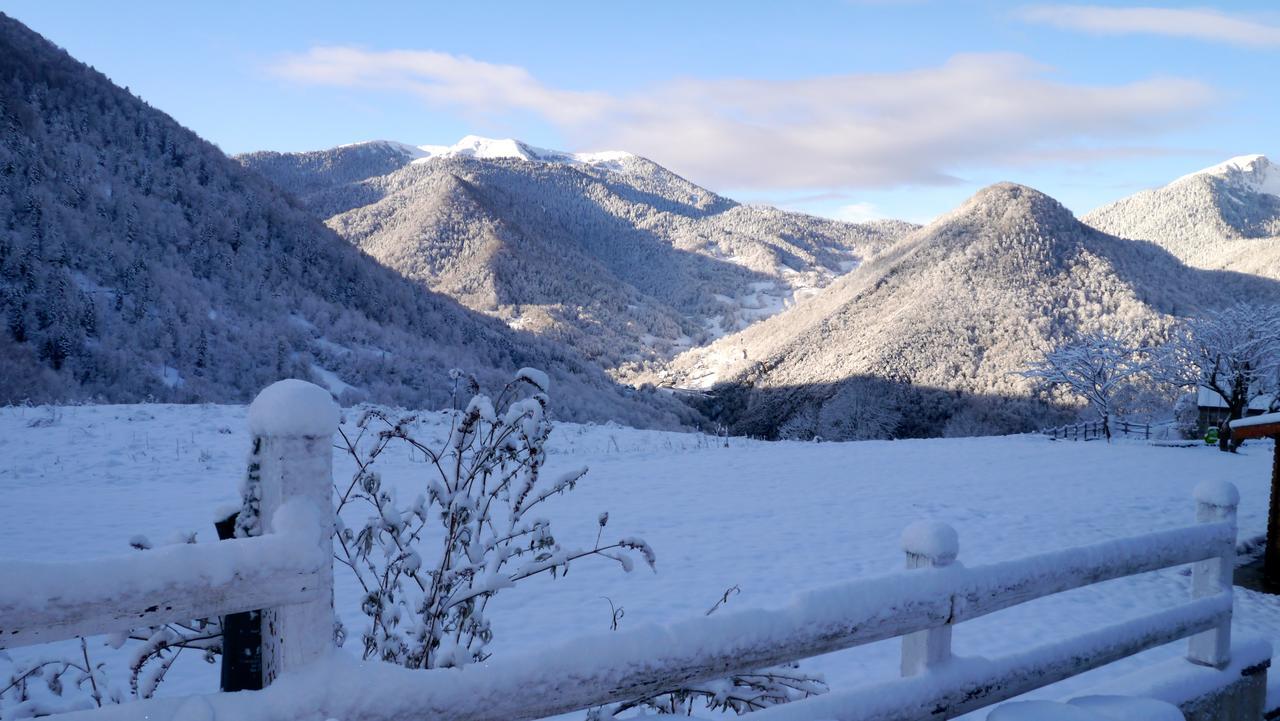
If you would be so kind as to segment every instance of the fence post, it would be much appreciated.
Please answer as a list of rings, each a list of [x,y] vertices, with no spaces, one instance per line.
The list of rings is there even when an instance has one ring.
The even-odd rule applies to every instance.
[[[260,446],[259,515],[264,533],[272,532],[273,515],[286,502],[310,505],[320,525],[316,540],[328,562],[322,565],[318,581],[323,591],[318,599],[306,603],[262,610],[262,671],[264,688],[283,673],[300,667],[329,653],[334,644],[335,623],[333,599],[332,538],[334,523],[332,496],[332,438],[338,427],[339,410],[327,391],[310,383],[291,379],[278,382],[261,391],[249,408],[250,431]]]
[[[913,523],[904,530],[902,536],[902,547],[906,552],[906,569],[940,568],[952,565],[958,554],[958,534],[950,525],[936,521],[921,520]],[[946,625],[902,636],[901,674],[905,677],[918,675],[928,669],[947,662],[951,657],[952,625]]]
[[[263,675],[261,669],[261,610],[255,610],[221,616],[222,646],[220,677],[220,691],[231,692],[246,690],[258,690],[262,689]],[[220,540],[228,540],[235,537],[238,512],[215,522],[215,529]]]
[[[1194,491],[1196,503],[1196,520],[1200,523],[1227,522],[1235,527],[1239,497],[1238,489],[1230,482],[1206,480],[1197,485]],[[1231,545],[1220,557],[1194,563],[1192,573],[1192,599],[1213,596],[1224,592],[1232,594],[1235,559],[1235,538],[1234,533]],[[1201,665],[1223,668],[1230,662],[1231,618],[1230,615],[1215,628],[1189,637],[1188,660]]]

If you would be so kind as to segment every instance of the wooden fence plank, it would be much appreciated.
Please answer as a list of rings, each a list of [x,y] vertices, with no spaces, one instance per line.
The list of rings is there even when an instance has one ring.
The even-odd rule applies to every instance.
[[[80,562],[54,563],[0,561],[0,642],[1,649],[178,622],[313,600],[321,593],[320,569],[332,562],[329,556],[318,553],[305,535],[284,534],[211,543],[168,546],[127,555]]]

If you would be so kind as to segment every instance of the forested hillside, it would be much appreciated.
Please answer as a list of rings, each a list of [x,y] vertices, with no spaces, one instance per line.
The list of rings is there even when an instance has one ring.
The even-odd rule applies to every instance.
[[[450,368],[476,373],[487,387],[502,383],[520,366],[538,366],[551,372],[561,417],[617,420],[645,425],[674,425],[683,410],[664,397],[618,388],[596,366],[561,348],[474,313],[397,275],[342,239],[258,175],[7,16],[0,16],[0,309],[6,324],[0,335],[0,402],[61,400],[138,401],[240,401],[284,375],[315,379],[347,401],[361,399],[434,407],[451,402]]]
[[[1197,267],[1230,269],[1280,279],[1280,168],[1262,155],[1239,157],[1179,179],[1161,188],[1144,191],[1101,207],[1083,217],[1086,223],[1117,236],[1152,241],[1164,247],[1189,264]]]
[[[571,154],[473,137],[449,148],[374,142],[303,154],[254,153],[238,158],[297,196],[336,231],[389,266],[475,309],[572,347],[625,377],[638,369],[752,324],[811,294],[914,227],[894,221],[850,224],[764,207],[744,206],[700,187],[643,158],[624,153]]]
[[[1108,330],[1149,342],[1160,340],[1174,318],[1247,298],[1254,302],[1280,302],[1280,283],[1247,275],[1189,268],[1155,244],[1111,237],[1079,222],[1057,201],[1031,188],[1005,183],[984,189],[956,210],[911,235],[802,306],[676,359],[662,383],[709,388],[716,396],[706,405],[716,415],[733,423],[734,431],[778,437],[861,438],[1009,433],[1034,429],[1064,417],[1058,410],[1033,397],[1032,382],[1018,374],[1038,353],[1082,332]]]

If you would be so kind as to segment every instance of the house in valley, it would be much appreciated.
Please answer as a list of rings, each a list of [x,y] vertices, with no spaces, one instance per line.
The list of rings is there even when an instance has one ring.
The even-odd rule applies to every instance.
[[[1202,386],[1197,389],[1197,403],[1199,411],[1199,432],[1202,436],[1211,427],[1215,428],[1228,418],[1228,410],[1226,402],[1217,392]],[[1245,415],[1252,416],[1269,412],[1280,405],[1280,397],[1269,395],[1265,395],[1255,398],[1250,404]]]

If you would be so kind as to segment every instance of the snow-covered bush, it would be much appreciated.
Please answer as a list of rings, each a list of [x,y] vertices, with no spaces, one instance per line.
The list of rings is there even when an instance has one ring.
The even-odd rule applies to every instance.
[[[1196,438],[1200,433],[1200,417],[1196,393],[1185,393],[1178,398],[1174,406],[1174,430],[1180,438],[1189,439]]]
[[[543,473],[548,435],[553,427],[546,416],[548,378],[540,371],[523,368],[495,399],[482,394],[474,378],[464,379],[471,400],[463,411],[456,413],[446,443],[436,449],[412,435],[416,415],[395,417],[378,408],[367,408],[358,420],[355,437],[341,436],[358,469],[338,497],[338,561],[354,574],[365,595],[361,608],[369,620],[361,635],[364,657],[423,669],[464,665],[487,658],[492,629],[485,610],[493,595],[537,574],[565,574],[573,562],[590,557],[613,561],[629,572],[637,558],[652,567],[655,554],[642,539],[623,537],[607,543],[602,541],[608,515],[600,514],[596,539],[584,546],[564,546],[554,537],[549,519],[538,515],[544,502],[573,489],[588,469],[580,468],[548,479]],[[424,455],[429,472],[415,497],[405,498],[383,486],[376,459],[395,443]],[[361,509],[367,511],[364,521],[354,528],[344,523]],[[464,382],[462,373],[454,373],[455,382]]]
[[[49,659],[43,658],[16,665],[0,690],[0,718],[27,718],[98,706],[106,702],[119,703],[123,696],[118,689],[108,690],[108,680],[102,663],[94,663],[90,658],[87,643],[82,637],[79,657]],[[40,686],[49,693],[43,694],[35,691]],[[0,650],[0,659],[6,655]]]
[[[798,664],[789,664],[758,673],[735,675],[729,678],[701,684],[690,685],[674,691],[589,711],[586,721],[610,721],[623,718],[628,711],[643,712],[635,718],[644,718],[645,711],[665,715],[692,716],[699,705],[710,711],[731,711],[737,714],[743,714],[826,693],[828,688],[820,678],[798,670]]]
[[[798,663],[789,663],[759,671],[734,675],[728,678],[671,689],[645,697],[589,710],[585,721],[611,721],[627,718],[643,718],[650,712],[665,715],[692,716],[699,704],[707,710],[721,712],[732,711],[738,715],[826,693],[829,689],[822,676],[800,671]],[[720,598],[706,612],[707,617],[714,614],[741,590],[735,585],[726,590]],[[618,614],[615,610],[615,631]]]

